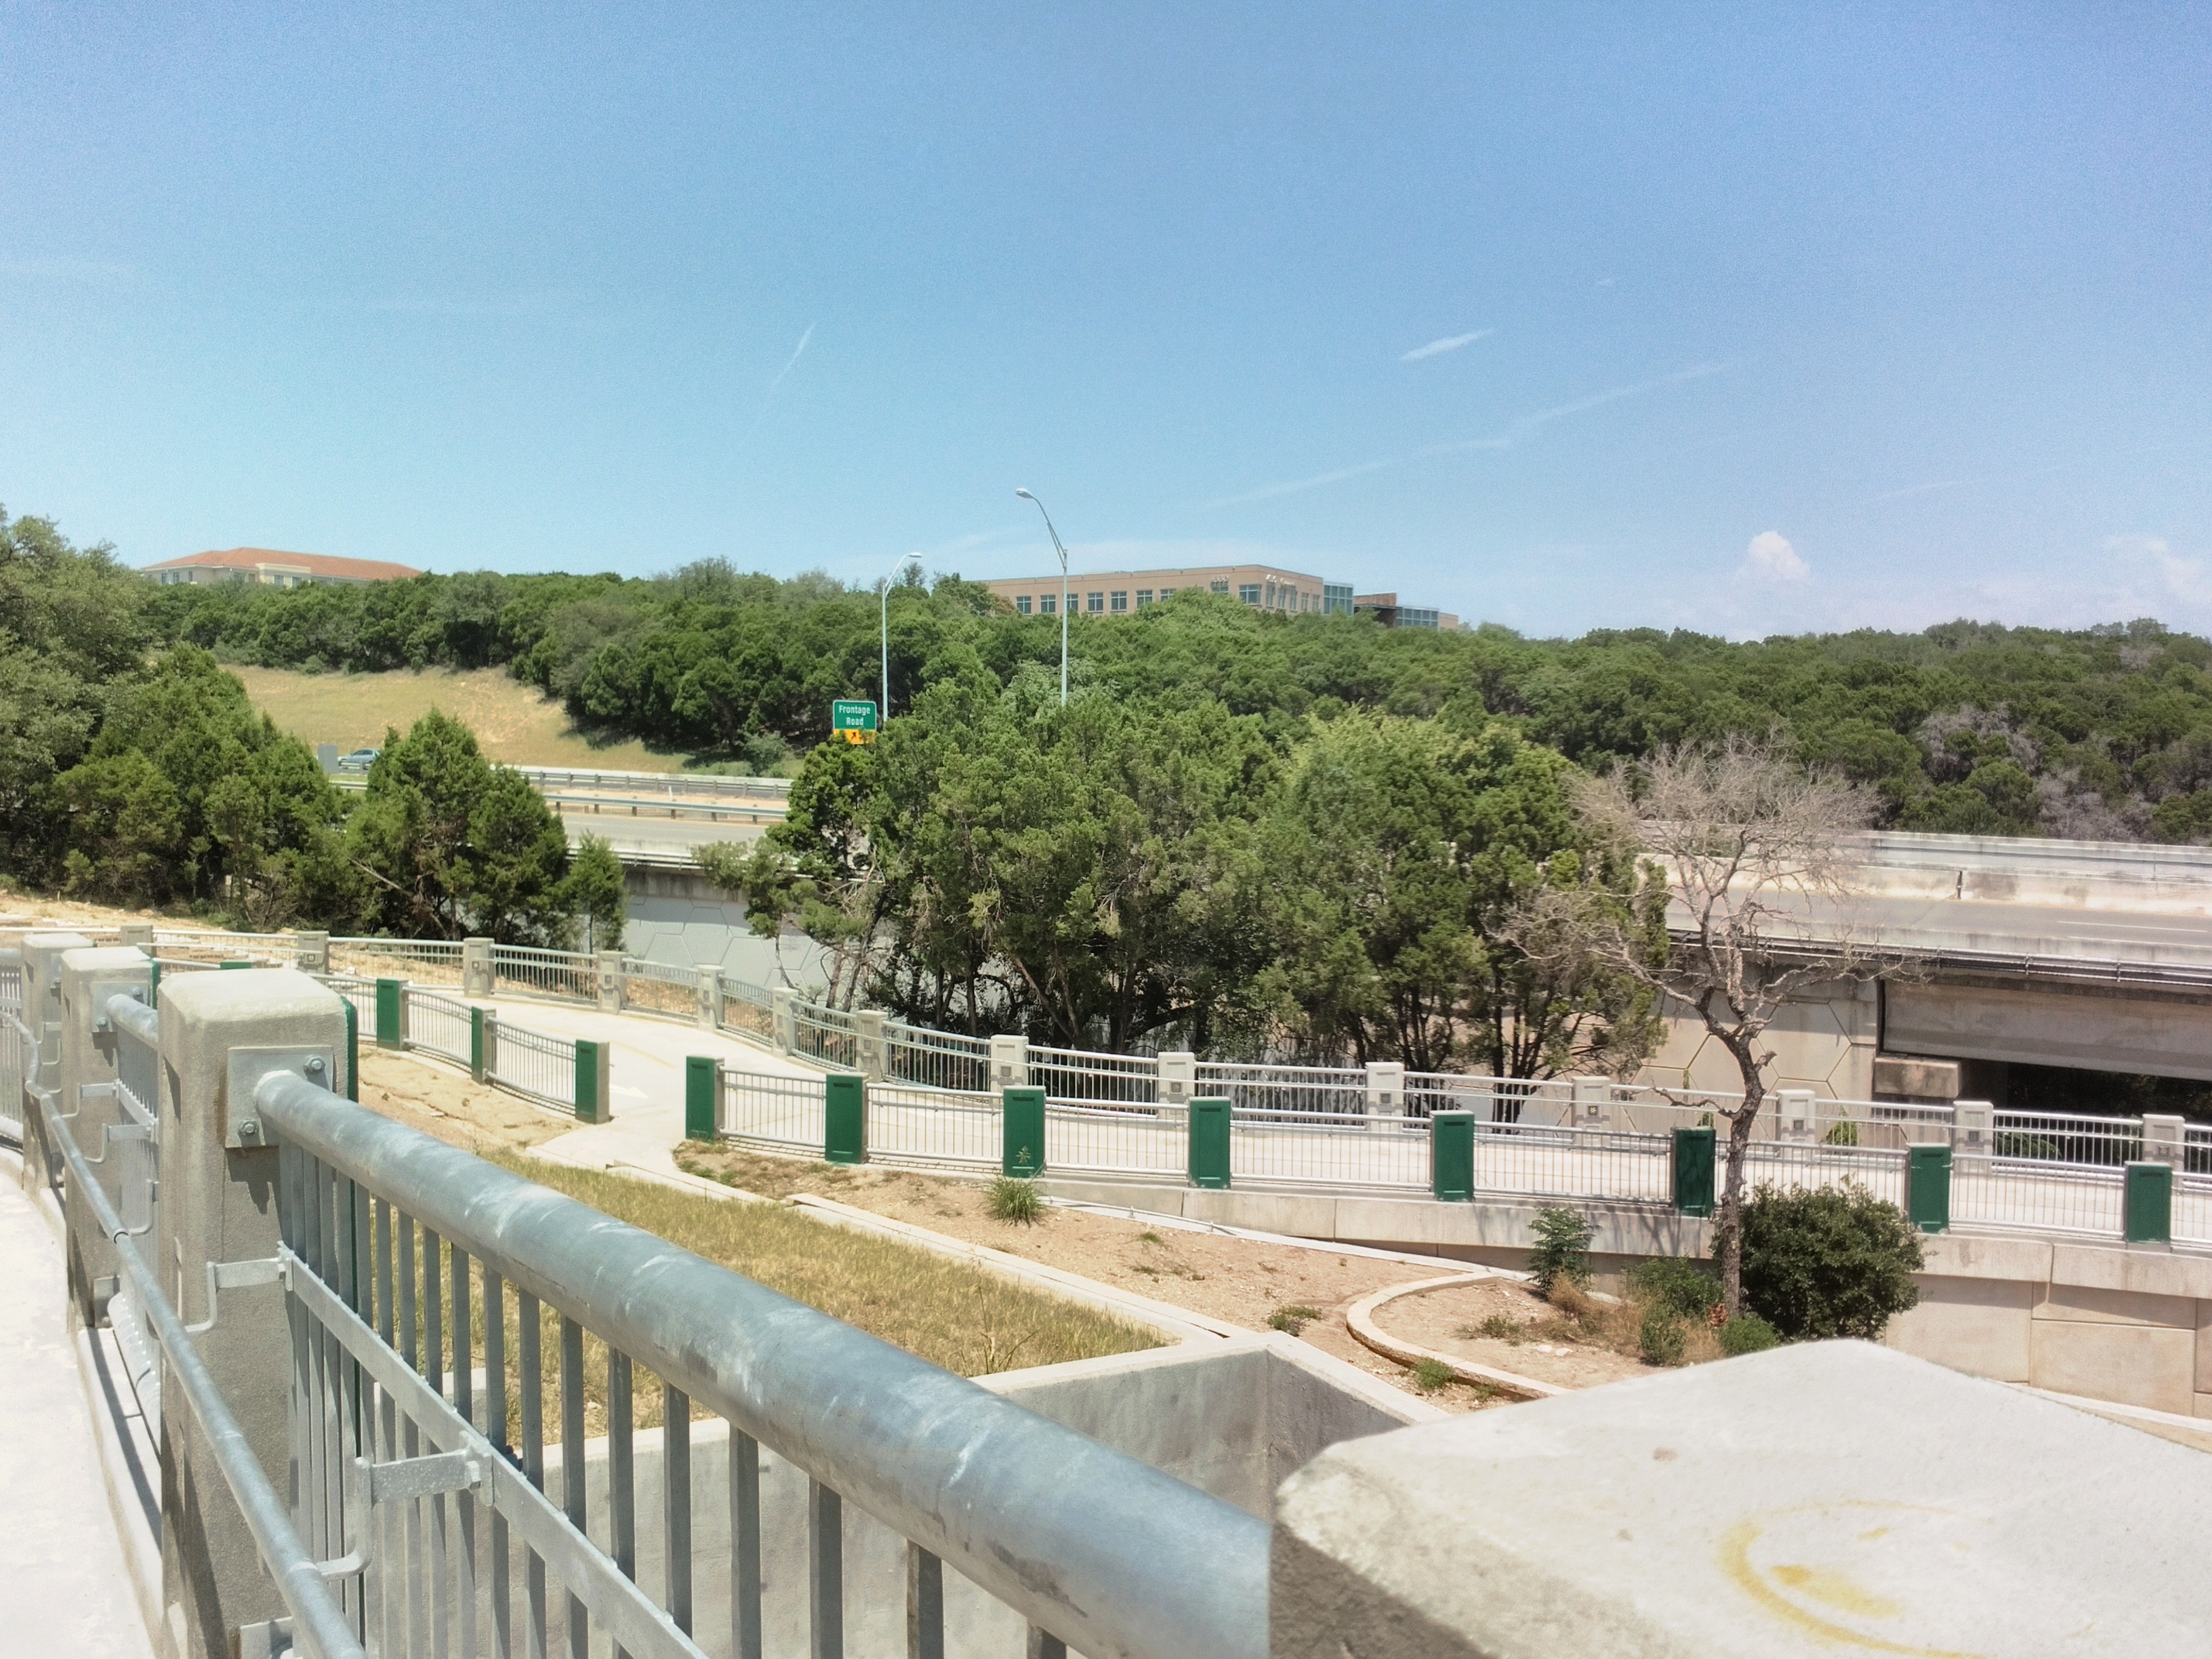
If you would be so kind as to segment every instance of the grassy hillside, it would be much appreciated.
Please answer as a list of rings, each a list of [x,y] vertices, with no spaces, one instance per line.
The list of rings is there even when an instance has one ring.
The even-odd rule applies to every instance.
[[[309,744],[335,743],[342,751],[381,744],[388,726],[404,731],[434,706],[472,728],[487,757],[507,764],[672,772],[683,765],[683,756],[653,753],[635,739],[596,746],[576,729],[562,704],[498,669],[311,674],[289,670],[237,666],[230,670],[243,681],[254,704],[269,714],[279,727]]]

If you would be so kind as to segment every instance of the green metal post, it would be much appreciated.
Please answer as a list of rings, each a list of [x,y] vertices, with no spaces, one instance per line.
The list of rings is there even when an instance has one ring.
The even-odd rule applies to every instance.
[[[396,1049],[402,1046],[402,1002],[404,984],[398,979],[380,978],[376,981],[376,1020],[375,1042],[380,1048]]]
[[[597,1122],[603,1121],[605,1103],[599,1098],[600,1060],[600,1044],[596,1041],[579,1039],[575,1042],[574,1080],[575,1116],[579,1121]]]
[[[1441,1201],[1471,1201],[1474,1195],[1474,1114],[1463,1111],[1435,1112],[1431,1118],[1431,1177],[1433,1196]]]
[[[866,1102],[865,1078],[857,1074],[832,1074],[824,1079],[825,1097],[824,1161],[833,1164],[858,1164],[866,1162]]]
[[[1908,1149],[1908,1219],[1919,1231],[1932,1234],[1946,1231],[1949,1224],[1952,1171],[1952,1148],[1947,1144],[1911,1145]]]
[[[247,969],[255,966],[251,959],[234,959],[224,961],[219,964],[221,969]]]
[[[2124,1217],[2124,1240],[2128,1243],[2171,1243],[2172,1170],[2161,1162],[2132,1162],[2125,1166]]]
[[[720,1064],[713,1056],[688,1056],[686,1060],[685,1135],[688,1140],[710,1142],[716,1139],[718,1097],[720,1093]]]
[[[471,1005],[471,1039],[470,1060],[472,1079],[479,1084],[484,1081],[486,1073],[485,1011],[482,1006]]]
[[[1033,1178],[1045,1168],[1046,1096],[1042,1086],[1009,1086],[1002,1090],[1002,1173],[1010,1178]]]
[[[158,1008],[158,995],[161,981],[161,965],[159,960],[149,957],[149,1004]]]
[[[1225,1098],[1195,1098],[1190,1102],[1188,1111],[1188,1179],[1193,1187],[1224,1190],[1231,1186],[1231,1102]]]
[[[343,1001],[346,1038],[345,1091],[347,1098],[356,1102],[359,1101],[358,1055],[359,1050],[358,1012],[349,997]]]
[[[1672,1198],[1675,1207],[1681,1214],[1698,1218],[1711,1217],[1716,1208],[1715,1190],[1716,1131],[1711,1127],[1675,1127],[1672,1132]]]

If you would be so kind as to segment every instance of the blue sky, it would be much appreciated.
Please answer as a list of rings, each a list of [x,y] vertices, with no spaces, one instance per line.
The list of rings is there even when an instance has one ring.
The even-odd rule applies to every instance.
[[[1268,559],[1540,634],[1646,623],[1745,634],[1974,617],[2069,624],[2142,615],[2212,626],[2212,10],[2148,7],[1654,8],[1321,6],[872,9],[8,6],[0,28],[0,501],[141,562],[246,543],[464,568],[660,570],[700,556],[867,582],[913,548],[936,570],[990,577],[1045,568],[1049,549],[1017,484],[1037,492],[1084,564]]]

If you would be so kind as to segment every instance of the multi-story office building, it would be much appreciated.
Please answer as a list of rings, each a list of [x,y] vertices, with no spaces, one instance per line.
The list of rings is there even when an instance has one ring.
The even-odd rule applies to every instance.
[[[1456,616],[1437,610],[1401,605],[1395,592],[1355,596],[1352,603],[1357,614],[1371,614],[1385,627],[1397,629],[1419,629],[1457,631],[1462,625]]]
[[[1072,574],[1066,579],[1070,612],[1101,616],[1128,615],[1190,588],[1230,596],[1255,607],[1296,614],[1316,613],[1352,614],[1352,589],[1347,585],[1331,584],[1314,574],[1256,564],[1219,567],[1165,568]],[[1022,615],[1055,615],[1059,609],[1064,583],[1060,573],[1036,578],[990,580],[983,584]]]
[[[319,583],[347,585],[406,579],[423,573],[398,563],[254,548],[240,548],[226,550],[202,552],[143,567],[143,572],[161,585],[248,582],[288,588]]]

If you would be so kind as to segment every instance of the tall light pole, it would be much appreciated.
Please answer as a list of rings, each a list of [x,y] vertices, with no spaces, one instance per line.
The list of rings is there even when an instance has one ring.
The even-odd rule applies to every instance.
[[[1063,708],[1066,705],[1068,690],[1067,619],[1070,594],[1068,587],[1068,556],[1042,503],[1028,489],[1018,488],[1015,493],[1018,498],[1027,499],[1038,507],[1058,555],[1063,573],[1063,585],[1060,605],[1061,627],[1060,676],[1060,703]]]
[[[884,578],[881,593],[882,647],[881,669],[882,673],[881,691],[883,704],[879,725],[887,726],[890,710],[890,691],[888,645],[888,596],[894,580],[901,570],[909,564],[920,564],[923,556],[916,550],[904,556],[894,564],[892,572]]]

